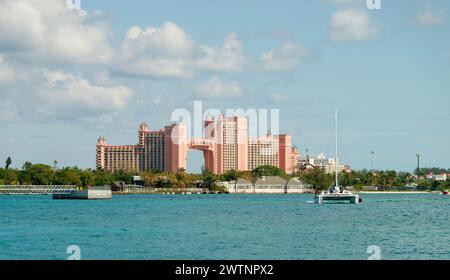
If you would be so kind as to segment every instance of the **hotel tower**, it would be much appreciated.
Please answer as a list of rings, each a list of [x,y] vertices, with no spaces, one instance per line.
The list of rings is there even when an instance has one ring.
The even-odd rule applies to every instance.
[[[204,122],[204,134],[202,138],[187,138],[187,130],[185,125],[173,124],[157,131],[151,131],[146,123],[142,123],[139,127],[137,145],[111,145],[107,143],[104,137],[100,137],[97,142],[96,167],[111,171],[119,170],[138,171],[150,171],[154,170],[170,172],[175,172],[181,168],[186,169],[188,151],[193,149],[202,151],[205,159],[205,168],[216,174],[221,174],[231,169],[241,171],[250,170],[263,165],[272,165],[284,170],[289,174],[295,171],[298,165],[299,154],[297,148],[292,146],[291,135],[272,135],[268,133],[265,137],[249,138],[248,119],[243,117],[226,117],[222,115],[217,120],[207,117]]]

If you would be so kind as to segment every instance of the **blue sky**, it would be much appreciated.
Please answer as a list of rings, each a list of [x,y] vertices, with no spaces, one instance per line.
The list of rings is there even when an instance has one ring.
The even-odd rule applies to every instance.
[[[370,151],[375,149],[375,168],[413,171],[415,167],[415,152],[422,152],[422,165],[450,168],[450,116],[448,107],[450,103],[450,2],[442,0],[381,0],[382,10],[368,10],[365,0],[267,1],[121,1],[81,0],[81,10],[69,10],[63,0],[19,1],[6,0],[0,3],[0,99],[0,159],[12,156],[14,167],[21,167],[24,161],[48,163],[58,160],[60,166],[95,167],[95,141],[101,134],[112,144],[134,144],[137,140],[136,130],[140,121],[147,121],[155,130],[169,123],[171,111],[178,108],[193,109],[193,101],[202,100],[206,108],[280,109],[281,118],[280,131],[293,134],[293,140],[303,154],[307,148],[313,155],[322,152],[333,155],[333,116],[335,106],[340,110],[341,159],[357,169],[370,168]],[[197,171],[202,163],[201,152],[191,152],[188,160],[189,170]]]

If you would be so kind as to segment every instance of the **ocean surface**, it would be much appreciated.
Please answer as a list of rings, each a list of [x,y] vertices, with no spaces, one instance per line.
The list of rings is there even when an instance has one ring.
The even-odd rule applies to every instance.
[[[437,194],[363,194],[363,203],[359,205],[318,205],[306,203],[313,199],[312,195],[154,195],[114,196],[112,200],[96,201],[52,200],[51,196],[42,195],[32,196],[0,196],[0,259],[49,259],[64,260],[71,256],[67,251],[69,245],[79,246],[81,259],[225,259],[351,259],[364,260],[376,254],[382,259],[450,259],[450,198]],[[367,248],[372,245],[378,246],[372,251]]]

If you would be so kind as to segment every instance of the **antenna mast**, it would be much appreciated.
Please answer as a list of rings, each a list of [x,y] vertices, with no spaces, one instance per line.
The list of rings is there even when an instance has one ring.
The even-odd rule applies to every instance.
[[[336,142],[336,146],[335,163],[335,188],[337,191],[339,187],[338,176],[338,110],[336,107],[335,112],[335,126]]]

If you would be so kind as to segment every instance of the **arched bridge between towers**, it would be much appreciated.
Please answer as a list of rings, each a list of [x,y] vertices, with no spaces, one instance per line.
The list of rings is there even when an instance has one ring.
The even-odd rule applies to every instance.
[[[187,146],[188,150],[199,150],[203,152],[205,164],[205,168],[210,171],[216,173],[217,171],[217,165],[215,155],[215,148],[214,141],[210,139],[198,138],[193,138],[188,144]]]

